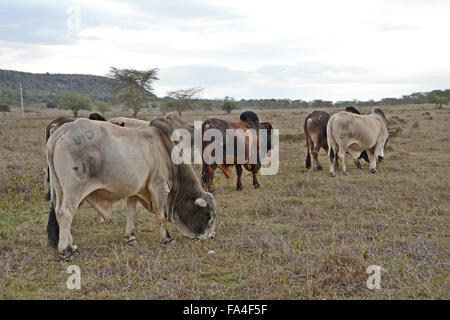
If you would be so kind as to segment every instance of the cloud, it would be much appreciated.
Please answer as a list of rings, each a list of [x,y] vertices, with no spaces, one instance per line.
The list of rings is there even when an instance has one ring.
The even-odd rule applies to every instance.
[[[447,17],[449,2],[394,1],[378,0],[367,2],[353,0],[286,1],[229,0],[225,2],[216,0],[130,1],[119,0],[7,1],[0,0],[0,68],[4,68],[35,72],[106,74],[111,66],[144,69],[160,67],[160,80],[154,84],[158,96],[177,88],[201,85],[206,87],[204,97],[221,98],[228,94],[240,98],[261,97],[315,99],[368,99],[386,96],[407,94],[409,90],[444,86],[450,75],[447,59],[450,54],[450,42],[445,31],[450,29],[450,21]],[[80,9],[80,28],[70,28],[68,24],[72,7]]]

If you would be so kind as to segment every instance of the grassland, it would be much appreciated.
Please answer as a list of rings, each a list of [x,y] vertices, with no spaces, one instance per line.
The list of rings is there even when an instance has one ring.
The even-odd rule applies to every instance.
[[[256,111],[262,121],[269,121],[280,130],[280,167],[277,176],[260,176],[261,189],[253,189],[250,175],[246,172],[243,177],[244,191],[235,191],[235,178],[228,180],[220,173],[216,174],[217,236],[214,241],[202,242],[183,238],[170,226],[177,241],[174,245],[163,245],[159,237],[157,217],[139,208],[136,229],[139,246],[126,246],[123,241],[126,220],[124,201],[115,208],[110,223],[99,223],[98,214],[86,204],[77,211],[72,228],[72,235],[80,250],[72,263],[58,261],[56,252],[47,245],[46,228],[49,206],[44,197],[43,172],[45,165],[44,128],[50,120],[67,113],[27,112],[25,120],[20,119],[20,111],[0,115],[0,299],[309,299],[449,299],[450,161],[450,108],[436,110],[431,106],[412,105],[383,108],[392,128],[401,128],[389,142],[385,158],[376,175],[370,174],[366,163],[359,171],[348,158],[348,176],[328,177],[328,161],[322,150],[320,159],[325,168],[321,173],[304,169],[306,152],[302,123],[310,110]],[[381,290],[369,290],[366,285],[368,265],[382,265]],[[77,264],[81,270],[81,290],[67,290],[65,283],[68,277],[66,270],[69,264]],[[213,116],[238,120],[239,110],[229,115],[210,112],[188,112],[182,115],[189,120],[203,120]],[[147,119],[162,115],[155,112],[141,114]],[[108,117],[120,115],[118,111]],[[364,114],[370,110],[362,108]]]

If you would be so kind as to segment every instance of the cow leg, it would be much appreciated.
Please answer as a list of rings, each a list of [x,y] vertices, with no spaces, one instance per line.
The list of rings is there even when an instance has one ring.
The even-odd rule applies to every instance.
[[[338,158],[339,148],[337,144],[335,144],[334,147],[331,148],[330,153],[329,163],[330,165],[330,175],[331,177],[335,177],[336,176],[335,172],[335,168],[338,167],[339,167],[339,163]],[[331,157],[331,154],[333,154],[333,157]]]
[[[360,163],[359,158],[360,152],[354,151],[350,149],[347,151],[352,155],[354,163],[355,163],[355,165],[358,169],[362,169],[362,165]]]
[[[163,187],[159,186],[154,188],[150,188],[149,190],[153,198],[156,205],[156,211],[159,219],[161,223],[160,228],[160,234],[162,239],[165,244],[170,244],[175,242],[175,239],[172,237],[167,229],[166,223],[168,219],[168,199],[167,201],[169,191],[169,187],[165,184]]]
[[[309,138],[309,148],[308,152],[311,152],[312,156],[313,163],[312,164],[313,169],[316,170],[316,157],[314,155],[314,145],[315,147],[314,141],[311,137],[307,137],[308,140]]]
[[[213,194],[215,193],[215,189],[213,183],[215,171],[217,167],[217,164],[207,165],[207,191]]]
[[[371,174],[372,173],[377,173],[376,166],[376,158],[373,150],[367,150],[367,154],[369,159],[370,166],[369,164]]]
[[[260,185],[257,179],[257,177],[258,169],[256,165],[251,165],[251,170],[253,177],[253,184],[254,188],[260,188]]]
[[[137,242],[135,236],[135,229],[134,231],[136,213],[137,209],[137,200],[133,198],[127,198],[127,221],[125,233],[125,240],[126,244],[137,245]]]
[[[346,151],[345,152],[344,148],[341,148],[338,153],[339,160],[342,172],[343,175],[347,175],[347,173],[345,161],[345,157]]]
[[[313,144],[313,148],[312,152],[314,164],[314,169],[315,171],[319,171],[323,170],[322,166],[319,161],[318,156],[320,149],[321,148],[320,143],[317,142]]]
[[[242,173],[243,172],[242,165],[238,164],[236,164],[237,180],[237,186],[236,190],[239,191],[243,190],[241,179]]]
[[[77,206],[72,203],[68,201],[63,201],[63,202],[57,213],[58,218],[59,230],[59,234],[58,251],[64,261],[70,261],[73,259],[73,255],[77,250],[77,246],[73,244],[73,239],[70,232],[70,229],[73,218],[73,214],[75,213]]]

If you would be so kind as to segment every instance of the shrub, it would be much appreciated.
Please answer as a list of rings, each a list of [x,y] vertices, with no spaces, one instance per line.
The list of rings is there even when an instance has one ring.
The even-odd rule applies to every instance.
[[[51,101],[49,101],[48,103],[47,101],[46,107],[51,109],[58,108],[58,106],[55,102]]]
[[[0,104],[0,112],[9,112],[11,111],[9,106],[6,104]]]

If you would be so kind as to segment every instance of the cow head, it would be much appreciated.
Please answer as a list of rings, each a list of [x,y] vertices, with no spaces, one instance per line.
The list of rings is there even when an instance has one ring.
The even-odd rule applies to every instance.
[[[200,196],[194,199],[186,199],[176,214],[174,218],[175,225],[178,231],[184,236],[191,238],[196,238],[202,240],[211,239],[215,237],[215,229],[216,207],[214,197],[209,192],[203,192]]]

